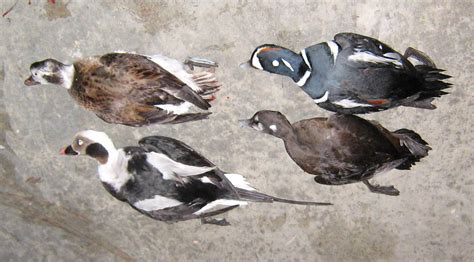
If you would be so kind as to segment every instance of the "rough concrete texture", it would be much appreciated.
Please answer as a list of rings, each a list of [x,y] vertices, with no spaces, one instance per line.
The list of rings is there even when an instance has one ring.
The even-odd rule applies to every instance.
[[[0,260],[113,260],[186,261],[190,260],[231,261],[284,261],[293,260],[316,261],[473,261],[473,189],[474,183],[472,131],[474,115],[472,75],[473,71],[474,3],[470,1],[206,1],[65,1],[3,0],[0,4],[2,13],[18,2],[6,16],[0,18],[0,86],[0,157],[1,161],[0,192]],[[435,101],[438,108],[433,111],[409,108],[400,108],[364,116],[379,121],[389,129],[409,128],[419,132],[434,150],[410,171],[393,171],[375,178],[379,184],[394,184],[401,192],[399,198],[373,194],[362,184],[331,187],[317,184],[289,159],[280,140],[238,126],[237,120],[251,116],[257,109],[281,110],[291,121],[330,114],[318,107],[288,79],[253,70],[244,71],[237,66],[248,59],[254,47],[264,43],[277,43],[297,50],[329,39],[342,30],[374,36],[401,51],[410,45],[426,52],[453,77],[451,94]],[[103,189],[96,176],[96,162],[85,157],[71,158],[58,156],[58,149],[70,142],[73,135],[82,128],[106,131],[119,146],[131,145],[143,136],[155,134],[172,136],[193,146],[225,170],[243,174],[261,191],[283,197],[334,202],[334,207],[305,207],[282,204],[253,204],[226,214],[232,227],[203,226],[197,221],[168,224],[149,219],[111,196]],[[148,54],[161,53],[181,60],[190,55],[207,57],[220,63],[218,74],[224,85],[213,105],[211,120],[178,125],[135,128],[107,124],[77,106],[63,89],[53,86],[24,87],[23,82],[31,62],[50,57],[66,62],[82,57],[114,51],[125,50]]]

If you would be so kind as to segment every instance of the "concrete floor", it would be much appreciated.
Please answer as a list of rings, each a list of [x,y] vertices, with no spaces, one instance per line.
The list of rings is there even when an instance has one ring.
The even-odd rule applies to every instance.
[[[315,261],[474,261],[473,211],[474,161],[473,139],[474,107],[472,77],[473,69],[474,5],[472,1],[208,1],[201,0],[147,1],[58,1],[54,5],[44,0],[20,0],[10,13],[0,19],[0,161],[0,260],[68,260],[73,259],[111,261],[119,258],[127,260],[172,261],[206,260],[215,261],[285,261],[292,260]],[[318,107],[288,79],[260,72],[242,70],[237,65],[248,59],[254,47],[264,43],[275,43],[298,50],[312,44],[325,41],[342,30],[375,36],[400,51],[411,45],[426,52],[453,77],[451,94],[435,101],[438,109],[433,111],[401,108],[365,116],[379,121],[389,129],[409,128],[419,132],[434,150],[410,171],[393,171],[375,179],[382,184],[393,184],[402,192],[399,197],[371,194],[363,184],[334,187],[318,185],[289,159],[280,140],[238,127],[237,120],[251,116],[257,109],[281,110],[291,121],[329,114]],[[261,191],[283,197],[331,201],[335,206],[313,208],[280,204],[254,204],[228,213],[226,217],[233,225],[229,227],[201,226],[199,220],[170,225],[147,218],[111,196],[103,189],[96,176],[96,162],[87,158],[69,158],[58,156],[58,149],[70,142],[74,133],[83,129],[106,130],[119,146],[131,145],[143,136],[157,134],[175,137],[193,146],[225,170],[243,174]],[[77,106],[62,88],[51,86],[24,87],[23,81],[28,75],[29,63],[50,57],[69,63],[79,57],[106,53],[115,50],[125,50],[148,54],[161,53],[181,60],[190,55],[207,57],[220,63],[219,76],[224,85],[212,109],[214,113],[210,120],[178,125],[135,128],[107,124]],[[8,10],[17,0],[2,0],[0,6],[1,13]]]

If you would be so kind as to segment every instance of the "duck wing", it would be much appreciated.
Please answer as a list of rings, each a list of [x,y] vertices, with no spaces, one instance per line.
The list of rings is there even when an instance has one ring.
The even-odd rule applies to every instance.
[[[111,77],[107,80],[125,96],[132,94],[133,99],[146,104],[152,104],[154,98],[157,105],[165,103],[163,97],[167,95],[171,95],[176,99],[187,101],[204,110],[210,109],[210,104],[199,95],[190,87],[176,76],[156,63],[149,57],[136,54],[120,53],[112,53],[101,56],[99,60],[103,68],[100,70],[106,70]],[[143,93],[144,97],[140,96]]]

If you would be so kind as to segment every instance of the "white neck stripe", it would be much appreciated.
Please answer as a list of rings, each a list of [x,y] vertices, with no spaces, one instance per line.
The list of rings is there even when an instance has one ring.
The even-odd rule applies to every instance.
[[[60,71],[62,80],[63,80],[62,84],[61,84],[64,88],[69,89],[70,89],[73,83],[75,73],[75,69],[73,65],[65,65]]]
[[[302,49],[301,52],[301,54],[306,64],[309,68],[311,71],[312,69],[312,68],[307,57],[307,55],[305,49]]]
[[[320,103],[324,102],[328,100],[329,93],[327,90],[324,95],[321,97],[317,99],[314,99],[315,104],[316,103]]]
[[[310,76],[311,75],[311,71],[307,70],[305,73],[298,82],[295,83],[299,86],[301,86],[305,85],[305,84],[307,80]]]
[[[333,57],[334,64],[336,63],[337,55],[338,57],[339,48],[337,44],[333,41],[330,41],[326,42],[326,43],[330,49],[331,53]]]

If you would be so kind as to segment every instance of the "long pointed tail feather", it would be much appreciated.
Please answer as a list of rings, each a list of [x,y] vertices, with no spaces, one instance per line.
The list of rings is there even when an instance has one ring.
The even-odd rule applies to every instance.
[[[240,198],[244,200],[256,202],[277,202],[293,204],[302,205],[308,205],[323,206],[332,205],[332,203],[324,202],[302,201],[280,198],[264,194],[259,192],[246,190],[244,189],[237,188],[237,194],[238,192]]]

